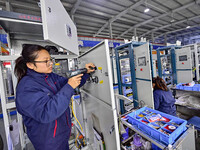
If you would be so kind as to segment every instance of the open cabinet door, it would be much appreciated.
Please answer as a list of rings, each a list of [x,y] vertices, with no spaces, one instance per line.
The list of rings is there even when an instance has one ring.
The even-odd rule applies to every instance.
[[[77,30],[75,25],[66,11],[63,5],[60,0],[41,0],[41,12],[42,16],[43,32],[44,40],[47,40],[54,43],[55,44],[60,46],[72,53],[76,55],[79,55],[78,45]]]
[[[151,64],[149,49],[149,43],[147,43],[133,49],[134,51],[135,60],[136,82],[137,88],[138,100],[143,100],[148,107],[154,108],[153,92],[152,83],[151,67],[150,62]]]
[[[117,113],[114,95],[113,86],[112,71],[109,53],[108,39],[99,44],[92,48],[87,52],[79,57],[80,67],[81,68],[85,67],[85,64],[90,63],[94,63],[97,68],[95,72],[81,89],[81,95],[82,99],[84,116],[83,117],[88,121],[85,124],[85,129],[87,138],[89,143],[94,146],[94,150],[97,144],[96,139],[96,132],[102,134],[105,144],[106,149],[111,150],[120,150],[120,142],[118,124]]]

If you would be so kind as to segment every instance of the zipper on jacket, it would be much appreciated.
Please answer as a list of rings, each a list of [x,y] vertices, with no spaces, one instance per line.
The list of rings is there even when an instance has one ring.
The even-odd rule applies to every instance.
[[[66,114],[67,124],[70,130],[70,133],[69,138],[71,135],[71,128],[68,121],[68,116],[66,111]]]
[[[52,90],[55,95],[55,92],[53,88],[48,82],[47,80],[48,76],[49,75],[46,75],[45,80],[45,81],[49,87],[51,87]],[[53,137],[55,138],[57,126],[57,120],[55,120],[54,134]]]
[[[46,75],[45,80],[45,81],[47,84],[52,90],[55,95],[55,92],[53,88],[48,82],[47,80],[48,76],[49,75]]]
[[[54,136],[53,137],[55,138],[57,126],[57,120],[55,120],[55,125],[54,132]]]

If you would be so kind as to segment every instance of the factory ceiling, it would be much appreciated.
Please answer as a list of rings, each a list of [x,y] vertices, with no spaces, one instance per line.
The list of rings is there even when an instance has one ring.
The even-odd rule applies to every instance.
[[[200,29],[200,0],[61,0],[66,10],[74,21],[77,27],[78,35],[81,36],[97,37],[117,39],[131,39],[132,36],[145,37],[148,39],[146,40],[162,42],[165,38],[170,39],[177,39],[183,37],[189,37],[199,35]],[[41,16],[38,0],[0,0],[0,8],[4,10],[32,15]]]

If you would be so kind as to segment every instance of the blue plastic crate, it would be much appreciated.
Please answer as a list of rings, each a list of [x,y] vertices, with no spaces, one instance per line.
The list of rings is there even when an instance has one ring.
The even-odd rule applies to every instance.
[[[181,85],[183,84],[181,83],[180,83],[176,85],[176,88],[179,89],[183,89],[185,87]]]
[[[156,145],[152,143],[152,148],[151,146],[152,150],[163,150],[157,146]]]
[[[191,87],[192,86],[182,86],[183,83],[180,83],[176,85],[177,90],[178,89],[190,91],[200,91],[200,84],[195,84],[195,85]]]
[[[200,91],[200,84],[196,84],[194,85],[192,90],[195,91]]]
[[[179,87],[180,89],[180,85],[181,86],[183,85],[180,83],[176,85],[177,90]]]
[[[132,124],[132,125],[140,130],[145,133],[157,140],[167,145],[169,144],[173,144],[178,137],[188,128],[186,127],[187,121],[171,115],[163,113],[159,111],[151,109],[147,107],[144,107],[140,109],[127,115],[128,119],[128,122]],[[162,116],[171,120],[168,122],[166,122],[162,121],[163,125],[158,129],[151,127],[151,125],[156,125],[155,122],[148,122],[148,121],[145,117],[147,117],[153,113],[159,114]],[[172,123],[174,123],[178,124],[173,132],[164,128],[168,126],[168,125],[172,125]],[[161,129],[169,133],[170,133],[170,135],[164,134],[166,133],[161,132]],[[146,114],[142,112],[145,111],[147,110],[152,113]],[[145,116],[143,117],[139,117],[138,115],[142,115],[141,114]]]
[[[196,130],[197,129],[199,132],[200,130],[200,117],[196,116],[193,116],[192,118],[188,120],[188,124],[193,124]]]
[[[183,86],[183,90],[185,90],[192,91],[193,89],[193,87],[189,86]]]

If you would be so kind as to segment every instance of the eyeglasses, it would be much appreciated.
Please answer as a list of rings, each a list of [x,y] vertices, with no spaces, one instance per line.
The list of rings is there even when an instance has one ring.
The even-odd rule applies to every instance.
[[[33,61],[31,62],[38,63],[46,63],[47,68],[48,67],[52,64],[53,64],[53,59],[51,57],[50,60],[40,61]]]

